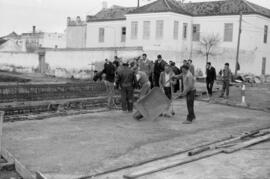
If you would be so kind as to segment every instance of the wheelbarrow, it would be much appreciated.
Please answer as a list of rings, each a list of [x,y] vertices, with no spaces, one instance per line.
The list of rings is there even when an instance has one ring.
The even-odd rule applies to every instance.
[[[160,88],[156,87],[154,87],[148,94],[137,101],[134,105],[137,110],[138,110],[134,115],[133,117],[137,119],[144,117],[144,119],[150,120],[154,120],[162,114],[162,113],[170,108],[171,100],[167,98],[167,97]]]

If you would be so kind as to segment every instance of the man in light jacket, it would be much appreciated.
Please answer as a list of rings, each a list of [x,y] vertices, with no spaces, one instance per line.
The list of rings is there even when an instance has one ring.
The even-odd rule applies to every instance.
[[[183,124],[191,124],[194,119],[195,121],[196,117],[194,111],[194,103],[196,91],[195,85],[195,81],[194,77],[190,71],[189,70],[189,66],[185,65],[182,68],[182,73],[181,75],[177,75],[174,77],[172,78],[180,78],[181,76],[183,77],[184,89],[183,93],[181,94],[184,96],[186,96],[186,102],[188,111],[188,115],[187,116],[186,121],[183,122]]]

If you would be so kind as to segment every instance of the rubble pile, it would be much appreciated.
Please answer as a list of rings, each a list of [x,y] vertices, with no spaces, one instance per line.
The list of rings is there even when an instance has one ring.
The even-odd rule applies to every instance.
[[[236,78],[236,80],[247,83],[270,83],[270,75],[265,75],[257,76],[251,73],[246,73],[248,74],[239,74]]]

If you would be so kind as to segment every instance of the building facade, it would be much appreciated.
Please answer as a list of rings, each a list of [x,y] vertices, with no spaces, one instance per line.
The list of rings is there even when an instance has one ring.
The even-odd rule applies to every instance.
[[[235,0],[217,1],[197,3],[182,3],[172,0],[158,0],[154,2],[138,8],[127,8],[116,6],[102,10],[94,16],[87,16],[86,41],[85,47],[134,47],[141,46],[148,55],[150,59],[154,60],[158,54],[162,54],[165,60],[171,60],[176,61],[178,65],[185,59],[192,59],[196,67],[203,71],[206,62],[205,51],[205,47],[202,43],[203,40],[207,40],[214,38],[219,42],[211,48],[209,59],[218,70],[222,68],[225,62],[229,62],[233,71],[235,66],[240,20],[240,15],[242,12],[242,25],[240,43],[240,51],[239,56],[240,72],[246,73],[263,74],[270,74],[270,44],[269,40],[270,14],[270,10],[244,0]]]
[[[86,26],[87,28],[85,21],[82,21],[80,17],[78,15],[76,19],[77,20],[73,20],[69,17],[67,17],[67,21],[66,36],[66,47],[69,48],[85,48],[86,46],[86,38],[87,40],[86,31]]]

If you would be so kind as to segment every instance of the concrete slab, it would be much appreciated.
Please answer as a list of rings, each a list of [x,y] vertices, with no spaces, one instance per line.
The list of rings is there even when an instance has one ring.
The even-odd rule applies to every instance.
[[[150,158],[168,154],[199,144],[245,131],[270,126],[269,113],[236,108],[200,102],[196,102],[196,110],[197,120],[192,124],[187,126],[181,123],[185,120],[186,108],[184,101],[178,101],[174,103],[176,115],[171,119],[159,118],[155,121],[145,121],[139,122],[132,119],[132,114],[123,113],[119,111],[106,112],[65,117],[60,117],[52,118],[40,121],[26,121],[11,123],[5,123],[3,131],[3,146],[9,150],[18,160],[34,173],[38,171],[52,178],[75,178],[79,176],[85,176],[134,163]]]

